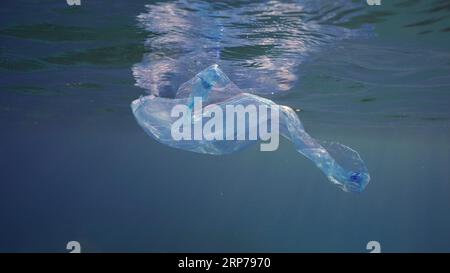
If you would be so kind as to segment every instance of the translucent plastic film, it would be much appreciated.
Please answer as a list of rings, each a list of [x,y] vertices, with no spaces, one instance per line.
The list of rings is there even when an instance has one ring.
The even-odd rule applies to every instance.
[[[313,162],[325,175],[329,180],[338,185],[345,191],[361,192],[369,182],[370,176],[363,161],[357,152],[346,146],[335,142],[326,142],[320,143],[310,136],[305,130],[295,111],[288,107],[278,105],[272,101],[253,94],[244,93],[221,71],[217,65],[213,65],[202,71],[189,81],[180,86],[175,98],[161,98],[153,95],[142,97],[132,102],[131,106],[138,123],[148,134],[161,143],[176,148],[201,153],[218,155],[231,153],[241,150],[250,145],[260,142],[267,142],[267,138],[264,138],[261,128],[266,127],[272,130],[277,129],[280,135],[288,139],[294,144],[297,151]],[[247,109],[268,109],[267,113],[260,112],[257,121],[253,122],[250,116],[244,116],[245,131],[239,132],[238,124],[226,120],[230,106],[240,107]],[[212,131],[213,136],[204,133],[200,137],[196,136],[199,125],[208,126],[212,117],[217,120]],[[185,124],[186,129],[185,138],[174,138],[174,125],[181,122]],[[173,111],[180,105],[189,109],[189,114],[182,118],[174,115]],[[273,113],[277,113],[277,119],[275,124]],[[201,99],[201,106],[195,103]],[[258,132],[252,137],[250,132]]]

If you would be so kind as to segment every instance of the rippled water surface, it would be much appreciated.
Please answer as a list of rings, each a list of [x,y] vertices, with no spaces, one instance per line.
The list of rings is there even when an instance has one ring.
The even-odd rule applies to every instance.
[[[313,52],[318,51],[321,47],[354,37],[371,35],[370,27],[360,27],[353,29],[338,26],[348,20],[347,16],[361,13],[362,5],[353,4],[347,1],[334,1],[327,4],[317,1],[301,1],[281,2],[273,1],[256,3],[249,1],[230,4],[226,2],[196,2],[180,1],[147,5],[147,12],[138,15],[139,23],[152,34],[146,41],[146,46],[151,52],[146,54],[142,62],[134,67],[133,71],[139,86],[148,89],[153,93],[168,96],[173,95],[179,84],[188,80],[199,71],[213,63],[218,63],[237,84],[249,92],[265,94],[277,93],[292,90],[298,78],[299,65]]]
[[[366,252],[367,241],[378,240],[386,252],[407,251],[450,251],[450,200],[450,174],[448,168],[450,151],[450,3],[442,0],[419,0],[383,1],[381,6],[368,6],[365,1],[186,1],[83,1],[80,7],[69,7],[63,0],[31,1],[7,1],[0,8],[0,165],[0,225],[0,251],[65,251],[67,241],[76,240],[89,252],[130,251],[172,252],[179,251],[345,251]],[[372,179],[365,192],[358,195],[344,193],[332,185],[284,140],[276,152],[262,153],[256,148],[221,157],[194,154],[165,147],[148,138],[135,122],[128,104],[134,99],[147,93],[172,98],[180,84],[215,62],[239,87],[296,109],[308,132],[319,139],[339,141],[358,150],[368,166]]]

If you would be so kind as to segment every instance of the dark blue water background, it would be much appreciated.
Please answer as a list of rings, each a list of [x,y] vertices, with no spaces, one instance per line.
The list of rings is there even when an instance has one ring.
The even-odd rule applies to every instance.
[[[136,251],[140,252],[221,251],[364,252],[368,241],[377,240],[386,252],[408,251],[415,252],[450,251],[450,38],[450,6],[448,1],[383,1],[380,7],[369,6],[362,1],[275,1],[256,3],[249,1],[202,2],[198,1],[82,1],[81,7],[70,7],[62,0],[41,1],[3,1],[0,13],[0,251],[26,252],[45,251],[65,252],[66,242],[76,239],[86,252]],[[299,155],[286,140],[276,152],[262,153],[257,146],[230,156],[209,156],[172,149],[150,139],[135,122],[129,107],[132,100],[147,92],[171,97],[177,86],[211,63],[218,63],[236,84],[250,92],[262,94],[300,111],[299,116],[310,134],[319,139],[338,141],[359,151],[371,173],[372,181],[362,194],[345,193],[331,184],[311,162]]]

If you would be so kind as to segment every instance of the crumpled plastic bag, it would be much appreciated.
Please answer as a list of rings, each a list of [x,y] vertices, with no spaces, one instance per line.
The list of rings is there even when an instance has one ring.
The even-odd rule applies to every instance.
[[[139,98],[132,102],[131,107],[138,124],[143,128],[145,132],[161,143],[176,148],[199,153],[219,155],[232,153],[243,149],[261,140],[259,134],[257,139],[239,139],[236,135],[237,130],[229,130],[235,133],[227,139],[227,127],[215,128],[215,133],[223,136],[223,139],[212,139],[190,137],[190,139],[174,139],[172,130],[175,122],[179,121],[179,117],[174,117],[172,110],[178,105],[187,106],[190,111],[188,123],[190,127],[190,134],[194,134],[196,124],[212,116],[212,105],[217,111],[217,107],[226,112],[226,107],[230,105],[234,106],[241,105],[245,107],[250,105],[267,107],[271,111],[278,110],[278,128],[280,135],[293,142],[297,151],[312,161],[326,176],[332,182],[341,187],[344,191],[359,192],[363,191],[371,178],[363,161],[357,152],[346,146],[335,142],[320,142],[311,137],[305,130],[295,111],[286,106],[281,106],[268,99],[255,95],[243,92],[221,71],[217,65],[212,65],[201,72],[189,81],[180,86],[174,98],[165,98],[152,95]],[[267,115],[256,124],[249,121],[244,122],[247,128],[246,134],[256,126],[260,126],[265,123],[272,124],[271,115]],[[195,98],[201,98],[201,109],[195,109]]]

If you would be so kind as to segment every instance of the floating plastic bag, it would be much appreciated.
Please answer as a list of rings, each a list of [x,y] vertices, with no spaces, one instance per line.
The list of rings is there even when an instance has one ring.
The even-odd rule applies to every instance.
[[[165,98],[152,95],[142,97],[132,102],[131,107],[138,123],[147,133],[161,143],[176,148],[200,153],[220,155],[232,153],[243,149],[250,145],[262,140],[267,141],[263,136],[261,128],[278,130],[279,134],[293,142],[297,151],[315,163],[318,168],[326,175],[329,180],[338,185],[345,191],[362,192],[369,181],[370,176],[363,161],[357,152],[342,144],[323,142],[322,145],[315,139],[308,135],[296,113],[290,107],[278,105],[272,101],[249,93],[244,93],[219,69],[217,65],[213,65],[202,71],[189,81],[181,85],[178,90],[175,98]],[[257,122],[252,122],[249,117],[244,116],[245,131],[239,131],[237,123],[226,120],[228,109],[234,106],[249,109],[248,106],[260,109],[265,108],[269,110],[265,114],[260,111]],[[216,118],[217,123],[213,126],[215,130],[210,130],[214,136],[206,134],[200,129],[200,136],[198,133],[199,125],[206,126],[212,117]],[[183,123],[185,128],[184,134],[185,138],[174,137],[174,124]],[[174,115],[174,109],[184,106],[190,113],[183,115]],[[246,137],[254,131],[258,132],[257,139]],[[272,113],[276,113],[277,122],[275,123]],[[201,101],[200,108],[196,102]]]

